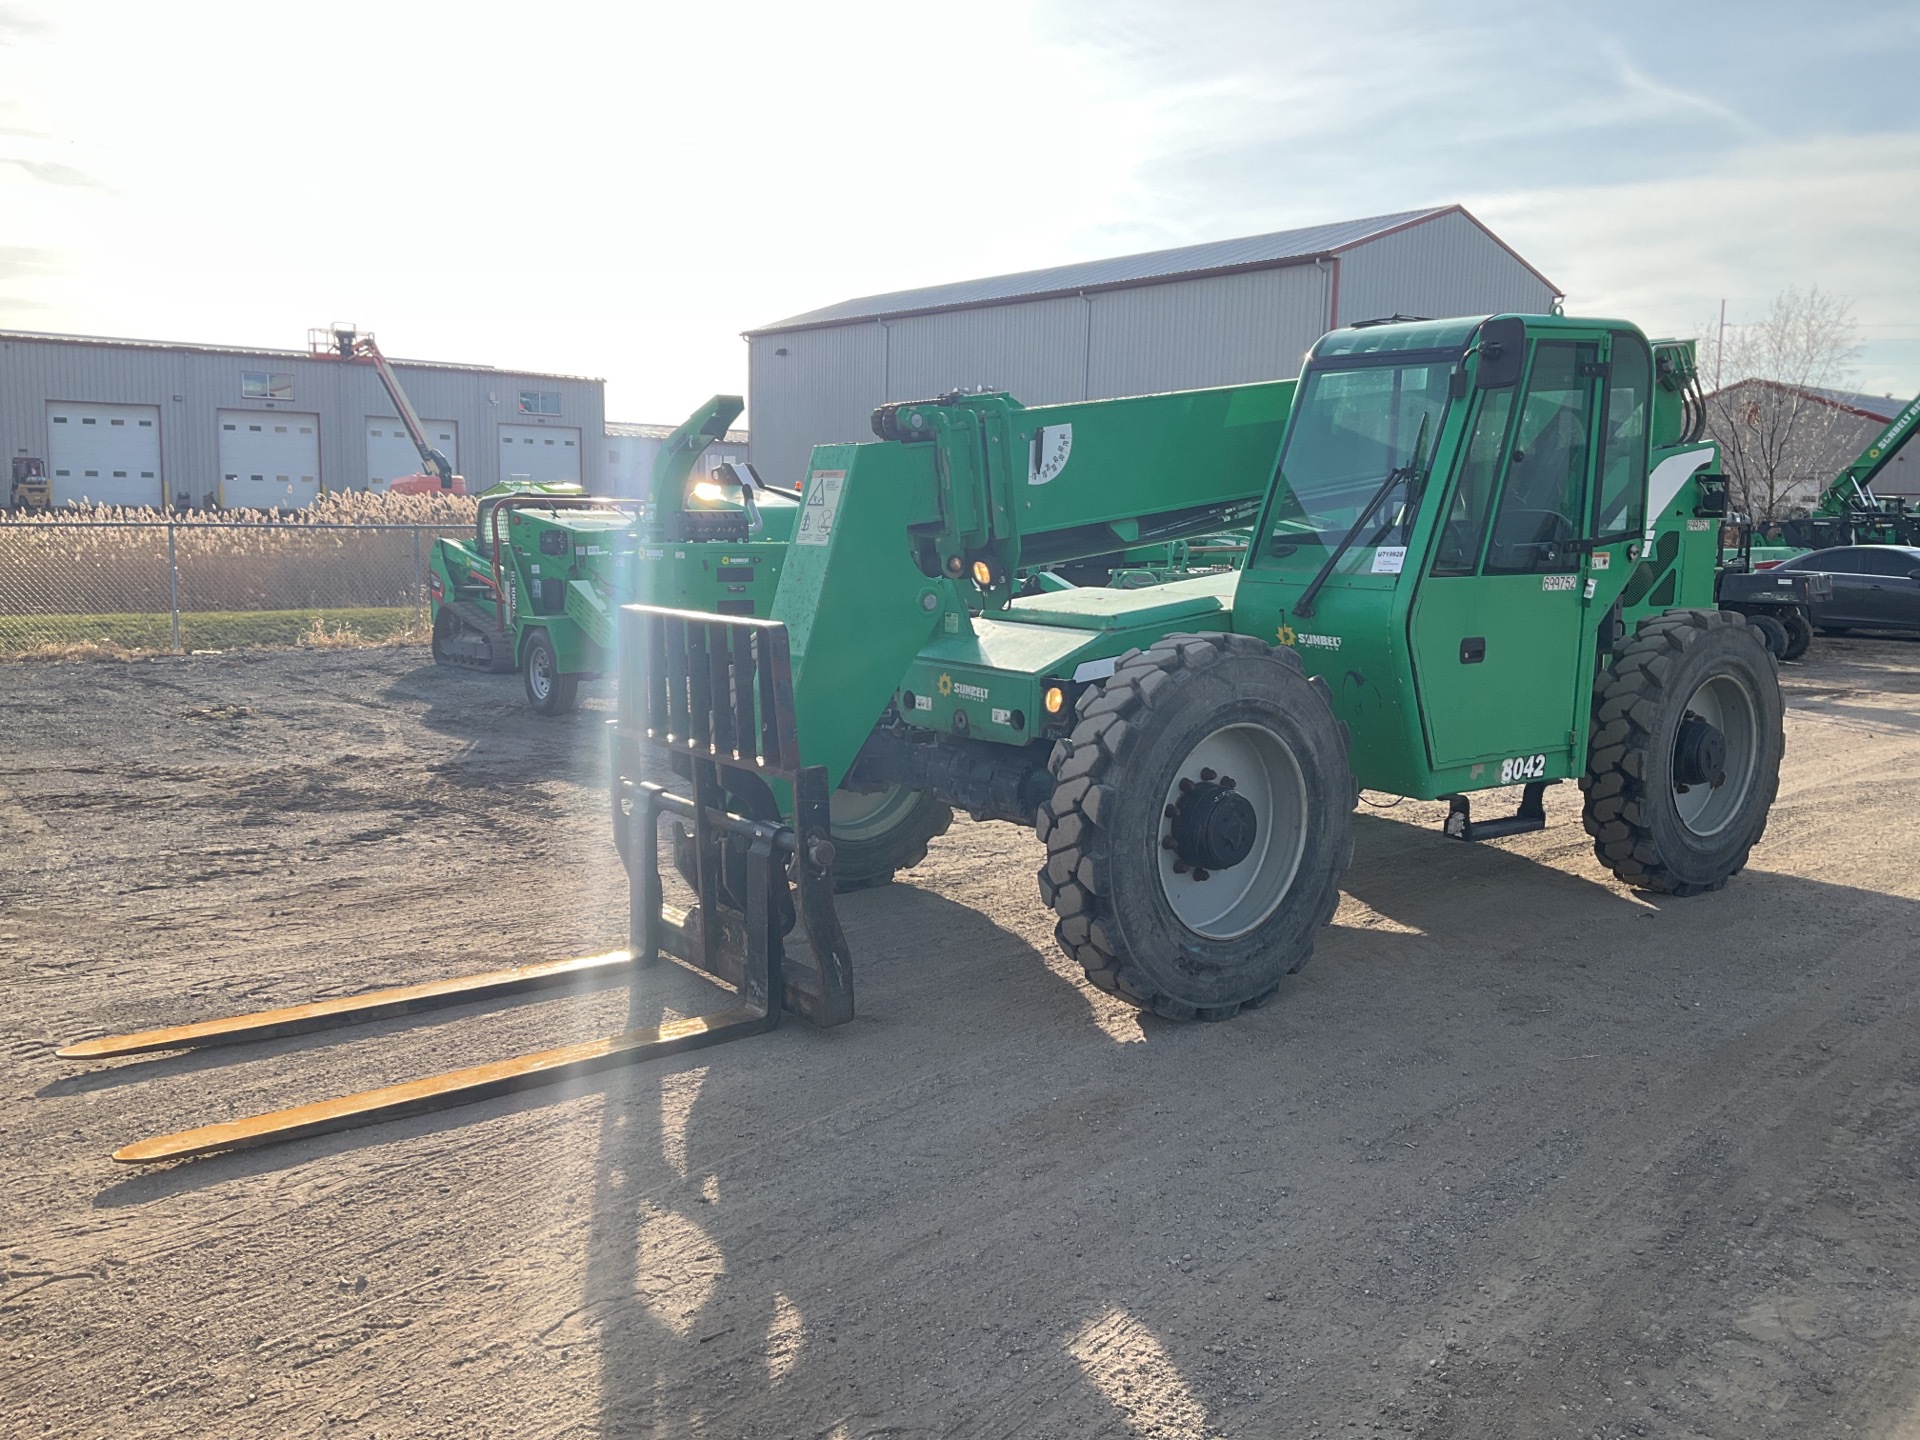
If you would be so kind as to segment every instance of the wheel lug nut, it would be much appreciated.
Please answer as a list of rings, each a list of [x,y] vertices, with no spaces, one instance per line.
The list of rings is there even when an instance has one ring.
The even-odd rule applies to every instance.
[[[1177,849],[1177,841],[1170,835],[1162,838],[1161,848],[1168,850],[1173,850]]]
[[[1237,783],[1233,777],[1223,775],[1220,779],[1219,783],[1222,789],[1230,791],[1236,788]]]
[[[1175,874],[1184,874],[1188,873],[1189,868],[1185,862],[1181,860],[1176,860],[1172,867]]]
[[[1194,782],[1184,777],[1179,781],[1179,789],[1181,794],[1189,794],[1194,788]]]
[[[1204,882],[1210,878],[1210,872],[1203,868],[1195,868],[1192,873],[1192,877],[1195,881]]]
[[[1178,806],[1170,804],[1164,807],[1164,812],[1165,818],[1171,819],[1176,817],[1178,813]]]
[[[1208,782],[1214,781],[1217,777],[1217,772],[1210,768],[1203,768],[1200,773],[1201,781]]]

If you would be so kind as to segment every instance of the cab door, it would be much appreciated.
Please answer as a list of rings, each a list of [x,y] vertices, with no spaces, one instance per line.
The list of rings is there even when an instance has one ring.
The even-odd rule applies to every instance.
[[[1570,773],[1573,707],[1585,693],[1583,659],[1587,607],[1583,593],[1584,546],[1594,523],[1593,485],[1606,340],[1537,339],[1523,385],[1478,391],[1475,417],[1444,503],[1410,617],[1410,640],[1422,717],[1433,769],[1485,763],[1487,785]]]

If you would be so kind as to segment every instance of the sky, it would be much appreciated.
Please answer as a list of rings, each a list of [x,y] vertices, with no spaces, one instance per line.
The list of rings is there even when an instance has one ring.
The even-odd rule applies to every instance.
[[[854,296],[1441,204],[1462,203],[1566,292],[1568,312],[1626,317],[1661,335],[1757,316],[1783,288],[1815,285],[1850,302],[1863,344],[1852,383],[1875,394],[1920,392],[1920,114],[1910,100],[1920,47],[1920,5],[1654,2],[1447,7],[1387,0],[1300,4],[1285,0],[1012,0],[960,8],[844,0],[762,5],[395,0],[298,5],[0,0],[0,327],[283,348],[303,347],[307,328],[345,319],[376,333],[389,355],[604,377],[610,419],[675,422],[712,394],[746,388],[746,329]]]

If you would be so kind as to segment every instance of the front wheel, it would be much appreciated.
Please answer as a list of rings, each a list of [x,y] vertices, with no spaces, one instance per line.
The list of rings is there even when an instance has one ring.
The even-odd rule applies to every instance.
[[[1671,611],[1643,621],[1599,681],[1588,770],[1581,783],[1586,794],[1585,823],[1600,862],[1636,888],[1681,896],[1716,890],[1741,869],[1766,828],[1784,748],[1784,707],[1775,668],[1756,630],[1736,614],[1714,610]]]
[[[545,630],[535,630],[527,638],[522,657],[523,683],[529,703],[536,712],[544,716],[556,716],[572,710],[577,698],[578,676],[560,673],[551,640]]]
[[[835,851],[834,868],[835,890],[843,892],[887,884],[896,872],[913,868],[926,859],[929,841],[950,829],[954,811],[933,792],[896,786],[880,792],[835,791],[830,798],[831,834]]]
[[[1037,830],[1049,853],[1038,877],[1043,898],[1057,914],[1056,939],[1096,986],[1169,1019],[1221,1020],[1264,1000],[1309,958],[1317,931],[1332,918],[1352,848],[1351,814],[1356,798],[1345,730],[1294,654],[1238,634],[1176,635],[1124,656],[1049,760],[1057,788],[1037,818]]]

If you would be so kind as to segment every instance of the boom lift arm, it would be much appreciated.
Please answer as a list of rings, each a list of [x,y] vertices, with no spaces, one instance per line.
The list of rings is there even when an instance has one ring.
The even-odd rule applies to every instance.
[[[308,331],[310,351],[317,356],[336,355],[341,359],[372,364],[420,458],[423,474],[438,482],[440,490],[465,490],[448,457],[429,442],[423,424],[390,364],[379,349],[372,333],[361,334],[351,325],[337,323],[330,327]]]
[[[1871,488],[1875,479],[1894,458],[1920,420],[1920,396],[1916,396],[1869,443],[1852,462],[1839,473],[1821,498],[1815,513],[1830,515],[1847,515],[1859,509],[1877,511],[1883,507]]]

